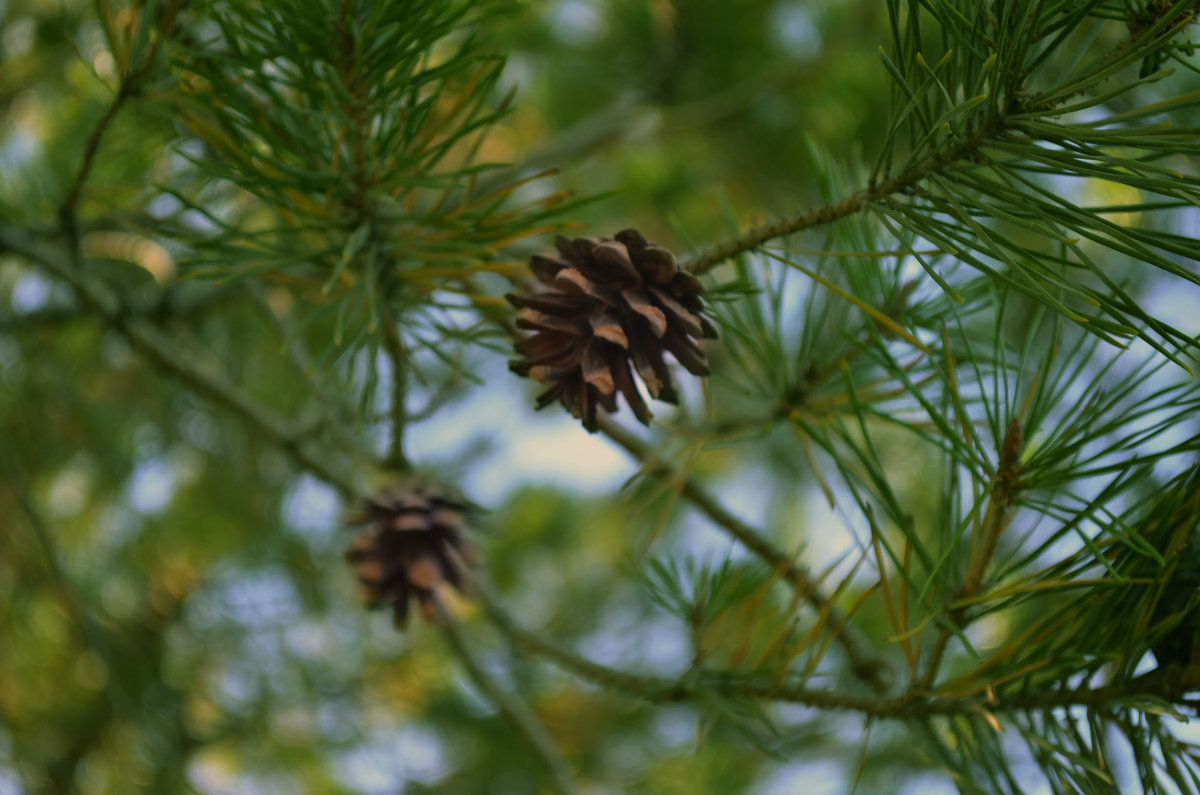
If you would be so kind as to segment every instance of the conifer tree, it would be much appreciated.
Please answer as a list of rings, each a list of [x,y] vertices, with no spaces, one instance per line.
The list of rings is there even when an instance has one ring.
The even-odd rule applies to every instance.
[[[796,792],[823,775],[835,791],[1200,792],[1200,749],[1188,724],[1200,705],[1200,381],[1200,74],[1191,45],[1198,0],[890,0],[829,8],[817,2],[512,3],[489,0],[102,0],[97,3],[7,4],[0,100],[11,123],[0,141],[0,520],[0,792],[578,792]],[[497,437],[536,460],[547,433],[561,434],[582,462],[608,448],[632,461],[628,480],[592,498],[529,487],[482,505],[472,467]],[[465,394],[478,396],[474,446],[447,438]],[[777,54],[817,40],[815,61]]]

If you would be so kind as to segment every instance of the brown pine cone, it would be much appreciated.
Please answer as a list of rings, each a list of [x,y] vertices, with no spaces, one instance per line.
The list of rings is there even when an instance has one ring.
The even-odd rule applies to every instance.
[[[396,626],[403,627],[407,625],[409,601],[415,599],[427,621],[435,616],[435,589],[444,581],[463,593],[466,589],[469,562],[474,555],[466,535],[465,515],[469,505],[431,486],[407,484],[386,490],[362,508],[350,523],[366,525],[357,535],[346,555],[367,592],[369,606],[374,608],[393,607]]]
[[[634,371],[652,397],[674,404],[678,399],[663,354],[668,352],[693,375],[708,375],[707,359],[695,339],[717,337],[714,326],[703,316],[702,287],[695,276],[679,268],[670,250],[647,242],[636,230],[628,229],[617,233],[614,240],[603,238],[556,239],[558,257],[534,255],[529,266],[544,288],[536,292],[516,292],[505,296],[518,309],[517,327],[535,332],[515,345],[521,359],[510,362],[510,370],[550,385],[537,399],[538,409],[558,400],[593,433],[596,429],[596,406],[614,414],[619,391],[641,423],[648,424],[652,416],[635,383]]]

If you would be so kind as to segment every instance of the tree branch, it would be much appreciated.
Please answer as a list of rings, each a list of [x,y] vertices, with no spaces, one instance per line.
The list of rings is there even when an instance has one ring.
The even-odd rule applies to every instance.
[[[224,304],[230,299],[230,291],[225,289],[213,289],[184,300],[140,302],[127,304],[125,310],[128,315],[156,319],[163,323],[193,319],[210,309]],[[92,319],[92,313],[88,308],[72,304],[46,306],[28,312],[0,314],[0,332],[19,333],[28,331],[55,330],[75,322]]]
[[[710,693],[729,698],[748,698],[797,704],[829,711],[848,711],[879,718],[908,719],[972,714],[992,714],[1073,707],[1116,708],[1122,700],[1159,700],[1191,709],[1192,702],[1185,696],[1200,689],[1200,668],[1157,670],[1132,680],[1101,686],[1034,692],[1021,688],[1011,695],[993,692],[961,697],[940,697],[933,694],[913,692],[894,697],[867,697],[709,670],[693,670],[679,678],[635,674],[590,661],[517,625],[489,593],[479,588],[480,598],[494,624],[511,642],[533,655],[542,657],[585,681],[644,700],[661,703],[703,701]]]
[[[837,202],[818,207],[792,217],[779,219],[750,230],[734,239],[715,246],[684,264],[686,269],[697,275],[705,273],[725,261],[757,248],[767,241],[838,221],[861,211],[871,204],[908,191],[923,180],[946,169],[957,162],[971,157],[985,141],[997,134],[1002,127],[997,124],[982,128],[961,142],[925,159],[903,174],[871,187],[859,191]]]
[[[204,365],[183,354],[172,339],[151,320],[125,312],[118,295],[107,285],[82,273],[45,247],[27,239],[17,230],[0,226],[0,249],[10,251],[40,265],[73,288],[81,302],[161,370],[175,377],[199,395],[225,408],[285,450],[299,464],[335,487],[348,499],[366,499],[368,495],[363,485],[363,479],[342,470],[331,462],[327,451],[313,451],[306,443],[306,434],[292,427],[290,421],[275,414],[261,405],[212,364]]]
[[[139,94],[143,82],[148,76],[157,56],[158,40],[152,37],[143,56],[136,66],[123,76],[113,100],[86,141],[81,164],[71,185],[58,208],[59,219],[70,245],[73,258],[77,257],[79,249],[78,226],[76,210],[80,197],[92,170],[102,140],[116,117],[127,101]],[[175,0],[165,3],[157,9],[157,18],[151,21],[139,15],[132,24],[148,25],[160,35],[173,35],[178,15],[187,4],[188,0]]]
[[[384,345],[392,366],[391,442],[386,463],[388,467],[399,472],[404,472],[410,470],[410,464],[404,451],[404,439],[407,422],[407,383],[408,359],[398,325],[387,302],[386,293],[381,292],[379,303]]]

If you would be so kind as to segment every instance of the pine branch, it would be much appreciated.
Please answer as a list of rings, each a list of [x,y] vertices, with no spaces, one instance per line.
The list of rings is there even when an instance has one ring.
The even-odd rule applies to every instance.
[[[86,648],[99,657],[110,670],[117,670],[106,626],[93,615],[91,605],[79,594],[79,589],[65,570],[48,528],[39,512],[29,500],[17,465],[5,455],[0,458],[0,469],[4,474],[4,483],[25,515],[54,584],[64,611],[78,627]],[[106,678],[104,691],[114,712],[126,719],[134,719],[139,713],[138,705],[112,676]]]
[[[85,145],[81,164],[70,187],[64,197],[58,209],[59,218],[68,240],[73,247],[78,246],[78,222],[76,210],[81,194],[93,168],[100,145],[108,129],[128,100],[135,96],[139,90],[141,81],[147,74],[150,61],[147,62],[135,72],[123,80],[113,100],[89,136]]]
[[[407,391],[409,362],[400,333],[399,326],[388,305],[387,295],[382,294],[379,302],[383,332],[384,346],[391,363],[392,390],[391,407],[391,439],[386,464],[389,468],[398,472],[408,471],[411,466],[404,452],[404,435],[408,420],[407,409]]]
[[[1154,702],[1190,708],[1194,701],[1188,696],[1200,688],[1200,669],[1194,668],[1152,672],[1130,680],[1104,685],[1034,691],[1016,686],[1012,694],[993,690],[980,695],[952,698],[913,692],[894,697],[867,697],[709,670],[692,670],[678,678],[638,674],[596,663],[519,626],[489,593],[480,588],[480,598],[494,624],[513,643],[532,655],[543,657],[571,674],[604,688],[655,703],[705,701],[711,693],[726,698],[747,698],[797,704],[822,710],[852,712],[872,717],[903,720],[955,715],[1016,713],[1074,707],[1102,710],[1113,710],[1123,703]]]
[[[122,75],[118,89],[112,101],[86,141],[81,164],[58,209],[58,217],[72,249],[79,245],[77,206],[95,163],[100,146],[111,125],[128,101],[140,93],[155,64],[160,41],[151,31],[162,37],[175,34],[177,17],[188,4],[188,0],[170,0],[159,7],[153,8],[157,17],[151,21],[144,10],[130,21],[131,28],[144,27],[136,34],[150,37],[149,43],[137,64],[126,74]]]
[[[697,275],[705,273],[723,262],[755,249],[768,241],[820,226],[827,225],[862,211],[870,205],[909,191],[929,177],[947,171],[955,164],[970,159],[986,141],[996,136],[1003,128],[999,122],[982,127],[966,139],[950,145],[944,150],[927,158],[903,174],[889,179],[881,184],[861,190],[839,201],[809,210],[798,215],[777,220],[750,230],[734,239],[717,245],[684,264],[686,269]]]
[[[290,422],[262,406],[213,365],[202,365],[179,349],[175,342],[151,319],[127,313],[118,296],[109,286],[81,272],[69,263],[69,257],[56,253],[29,239],[16,229],[0,225],[0,249],[11,252],[41,266],[73,288],[82,304],[162,371],[176,378],[199,395],[223,407],[279,446],[299,464],[338,489],[346,498],[363,500],[369,496],[363,487],[363,479],[343,470],[331,462],[327,451],[313,449],[307,442],[309,434],[292,426]],[[350,451],[353,459],[362,455],[355,451]]]
[[[868,651],[868,644],[811,579],[809,572],[797,564],[793,558],[778,548],[760,531],[734,516],[690,478],[685,477],[681,493],[721,528],[783,576],[798,594],[826,617],[829,624],[836,628],[833,635],[846,654],[855,676],[879,692],[886,688],[882,676],[888,664]],[[656,460],[651,451],[643,442],[606,416],[600,416],[596,429],[646,466],[646,474],[674,482],[678,477],[668,466]],[[480,305],[480,310],[514,339],[519,339],[520,335],[508,314],[498,307]]]
[[[895,81],[902,110],[894,118],[875,173],[890,171],[893,149],[905,128],[910,139],[909,164],[902,173],[830,204],[760,226],[697,255],[686,267],[699,274],[773,239],[831,223],[870,209],[893,234],[902,229],[925,239],[980,272],[1017,289],[1115,345],[1137,336],[1187,370],[1179,352],[1196,349],[1196,340],[1145,310],[1108,265],[1087,248],[1098,245],[1113,255],[1143,263],[1179,279],[1196,282],[1195,270],[1178,260],[1196,260],[1195,249],[1177,235],[1157,229],[1124,227],[1106,218],[1102,208],[1078,207],[1055,186],[1041,183],[1044,174],[1100,180],[1173,199],[1188,196],[1195,203],[1200,180],[1156,165],[1167,154],[1196,154],[1194,134],[1141,121],[1185,109],[1194,101],[1191,93],[1116,113],[1100,120],[1077,121],[1079,111],[1091,111],[1171,73],[1163,69],[1112,89],[1097,90],[1141,58],[1153,59],[1190,20],[1182,3],[1158,12],[1153,35],[1135,31],[1107,55],[1079,68],[1077,63],[1062,73],[1038,72],[1052,46],[1038,53],[1038,43],[1061,44],[1072,29],[1083,24],[1089,10],[1040,9],[1029,16],[967,14],[940,0],[929,9],[964,49],[947,48],[935,67],[923,59],[918,12],[912,11],[905,28],[897,16],[892,19],[899,65],[881,54]],[[1014,40],[1001,47],[988,38],[989,58],[975,45],[984,30]],[[934,281],[952,296],[956,293],[924,260],[919,260]],[[1015,226],[1033,234],[1014,237],[1003,226]],[[1073,97],[1092,92],[1087,100],[1067,104]],[[1029,85],[1050,82],[1036,92]]]
[[[160,641],[168,624],[178,617],[178,610],[191,591],[191,587],[176,583],[169,596],[127,622],[113,623],[113,615],[106,611],[97,616],[100,607],[89,599],[64,565],[62,551],[54,539],[61,534],[52,531],[29,497],[25,475],[7,454],[9,450],[0,450],[0,482],[12,495],[27,521],[50,576],[51,587],[63,612],[77,628],[84,647],[101,661],[106,671],[103,688],[104,699],[98,702],[85,701],[77,706],[76,730],[71,740],[48,766],[48,773],[60,792],[74,789],[81,766],[90,755],[102,752],[117,725],[141,725],[161,730],[164,716],[169,721],[168,732],[172,732],[172,748],[158,759],[159,779],[178,772],[189,751],[200,744],[183,726],[182,692],[176,687],[159,682],[141,682],[142,692],[131,692],[128,679],[119,675],[125,663],[120,652],[132,636],[150,631]],[[143,696],[152,689],[156,708],[148,714]],[[16,727],[8,726],[17,741],[18,757],[23,743]],[[25,740],[37,751],[43,750],[36,741]]]
[[[148,318],[161,324],[187,322],[198,322],[210,310],[227,304],[234,291],[215,288],[200,295],[143,302],[127,302],[126,311],[130,316]],[[29,331],[58,330],[73,323],[90,320],[92,316],[89,309],[77,305],[51,305],[25,312],[8,312],[0,314],[0,333],[20,333]]]
[[[70,306],[52,306],[38,309],[30,312],[16,313],[6,313],[0,316],[0,333],[19,333],[24,331],[57,330],[64,326],[83,320],[90,320],[91,314],[82,308]]]
[[[692,130],[705,128],[741,114],[771,90],[788,83],[797,84],[817,78],[822,67],[818,63],[804,64],[789,63],[762,75],[758,75],[708,96],[663,109],[654,108],[636,96],[623,96],[604,109],[594,112],[533,151],[518,164],[498,171],[479,183],[476,191],[483,195],[499,189],[516,176],[556,170],[565,163],[576,163],[612,148],[639,142],[648,137],[670,140]]]

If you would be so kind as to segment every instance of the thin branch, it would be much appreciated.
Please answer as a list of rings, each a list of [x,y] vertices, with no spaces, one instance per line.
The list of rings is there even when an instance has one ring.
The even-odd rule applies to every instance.
[[[183,301],[159,301],[131,303],[127,305],[125,311],[130,315],[157,319],[163,323],[194,319],[210,309],[225,305],[230,297],[229,291],[224,289],[212,289]],[[91,320],[93,316],[88,308],[73,304],[48,306],[27,312],[0,314],[0,333],[19,333],[31,331],[56,330],[78,321]]]
[[[7,333],[17,333],[30,330],[54,330],[82,319],[90,319],[90,313],[74,306],[51,306],[24,313],[6,313],[0,316],[0,332]]]
[[[381,294],[379,300],[384,346],[391,363],[392,375],[391,438],[389,451],[386,463],[388,467],[399,472],[404,472],[410,470],[410,464],[404,452],[404,439],[407,422],[407,388],[408,358],[398,325],[387,302],[386,294]]]
[[[123,81],[112,102],[91,133],[85,145],[82,162],[71,185],[58,209],[59,218],[72,249],[78,249],[78,222],[75,211],[83,189],[91,173],[99,147],[106,132],[127,100],[136,94],[140,80],[146,74],[144,69],[131,75]]]
[[[471,678],[495,705],[525,742],[543,769],[548,783],[554,792],[566,795],[575,791],[570,771],[543,727],[525,705],[508,693],[481,665],[465,640],[462,629],[441,601],[435,598],[434,602],[439,618],[439,624],[448,643]]]
[[[861,638],[836,606],[822,592],[812,580],[810,572],[777,546],[760,531],[732,514],[690,478],[683,477],[682,494],[714,522],[784,577],[799,595],[826,617],[828,624],[836,628],[834,636],[845,652],[855,676],[881,693],[886,688],[880,676],[888,665],[868,650],[866,641]],[[656,460],[652,450],[643,442],[607,417],[600,417],[599,430],[647,466],[647,474],[672,480],[682,477],[665,464]]]
[[[120,85],[111,103],[86,141],[81,164],[71,185],[58,208],[59,219],[70,245],[73,261],[78,264],[79,249],[77,205],[93,168],[98,151],[105,135],[123,106],[141,91],[143,81],[148,77],[157,57],[159,40],[152,36],[143,58],[130,72],[122,77]],[[153,22],[153,30],[162,36],[173,35],[178,16],[189,0],[179,0],[164,4],[158,11],[158,17]],[[143,18],[136,18],[133,24],[152,24]]]
[[[668,692],[678,684],[675,679],[634,674],[597,663],[569,651],[558,645],[520,627],[482,583],[475,583],[474,588],[477,596],[494,624],[514,644],[531,654],[548,659],[586,680],[602,686],[657,701],[659,694]]]
[[[870,204],[888,199],[911,189],[926,178],[943,171],[960,161],[970,158],[984,142],[999,132],[1000,124],[982,128],[964,140],[922,161],[903,174],[871,187],[861,190],[842,200],[813,209],[792,217],[779,219],[750,230],[734,239],[715,246],[685,264],[686,269],[697,275],[704,273],[725,261],[757,248],[767,241],[819,226],[827,225],[862,211]]]
[[[149,319],[131,315],[125,311],[117,294],[107,285],[80,272],[45,247],[23,238],[19,231],[0,226],[0,247],[42,266],[72,287],[82,303],[161,370],[177,378],[197,394],[227,409],[285,450],[298,463],[335,487],[348,499],[366,499],[368,495],[364,488],[362,479],[342,470],[331,462],[327,451],[313,451],[306,443],[306,434],[292,427],[288,420],[277,415],[261,405],[212,364],[203,364],[181,351],[173,340]]]
[[[501,189],[522,175],[539,173],[581,161],[609,149],[655,137],[661,140],[669,140],[690,130],[706,128],[735,116],[761,99],[763,95],[781,85],[800,84],[815,77],[820,65],[789,63],[699,99],[666,108],[657,108],[643,98],[631,94],[620,97],[609,106],[586,117],[534,151],[520,163],[497,171],[480,181],[473,191],[474,195],[485,195]]]

